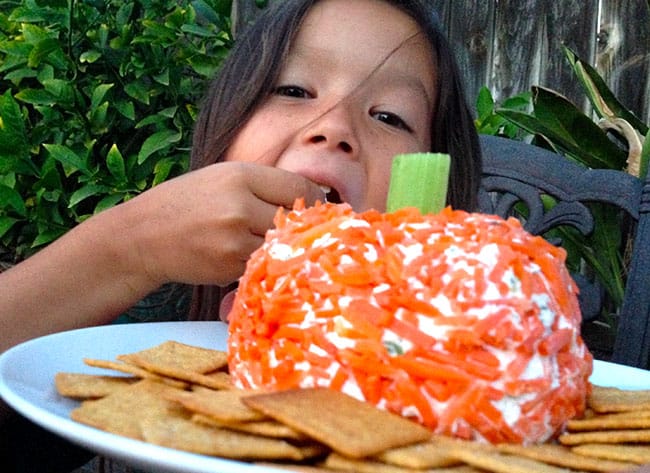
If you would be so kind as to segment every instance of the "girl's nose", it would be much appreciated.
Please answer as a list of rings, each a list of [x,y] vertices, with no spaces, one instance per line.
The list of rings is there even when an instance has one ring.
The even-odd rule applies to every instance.
[[[303,132],[303,143],[312,146],[317,146],[330,151],[336,151],[341,152],[349,158],[354,158],[358,152],[359,146],[352,112],[344,103],[340,103],[332,108],[327,110],[307,125]]]

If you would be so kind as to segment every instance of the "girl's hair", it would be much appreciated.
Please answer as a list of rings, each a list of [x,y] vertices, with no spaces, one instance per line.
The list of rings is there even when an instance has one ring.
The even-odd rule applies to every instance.
[[[225,152],[241,127],[272,92],[295,37],[305,16],[318,0],[283,0],[273,4],[236,39],[234,47],[207,91],[195,128],[191,161],[193,170],[222,160]],[[437,96],[431,129],[431,151],[449,153],[452,159],[447,203],[457,209],[476,210],[481,167],[481,158],[478,138],[471,114],[468,108],[458,67],[450,46],[440,27],[437,16],[426,0],[381,0],[403,11],[416,21],[431,44],[436,68],[435,80]],[[190,318],[209,319],[215,317],[224,289],[216,287],[200,286],[195,289]]]

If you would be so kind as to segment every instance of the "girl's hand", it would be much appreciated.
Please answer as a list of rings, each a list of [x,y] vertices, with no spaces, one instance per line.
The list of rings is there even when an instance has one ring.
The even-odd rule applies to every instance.
[[[155,285],[170,281],[198,284],[227,285],[243,274],[246,262],[252,252],[262,244],[265,232],[273,226],[273,218],[279,206],[291,208],[296,198],[303,197],[308,206],[325,197],[319,186],[299,175],[271,167],[252,163],[224,162],[205,167],[161,184],[119,207],[127,227],[124,231],[132,243],[127,248],[131,265],[142,268]]]

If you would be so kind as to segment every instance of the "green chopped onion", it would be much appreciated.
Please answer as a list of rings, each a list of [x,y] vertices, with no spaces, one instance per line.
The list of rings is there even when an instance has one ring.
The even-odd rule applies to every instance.
[[[450,155],[440,153],[411,153],[398,155],[393,159],[387,202],[387,212],[393,212],[404,207],[417,207],[422,214],[441,212],[446,204],[450,165]]]

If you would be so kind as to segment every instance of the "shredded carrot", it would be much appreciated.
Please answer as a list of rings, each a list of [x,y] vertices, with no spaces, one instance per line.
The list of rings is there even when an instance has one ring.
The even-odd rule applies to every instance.
[[[592,359],[579,334],[580,317],[576,286],[564,266],[566,252],[524,231],[518,220],[446,209],[435,215],[421,215],[414,207],[385,214],[372,210],[356,214],[348,204],[320,204],[307,208],[298,200],[293,211],[277,210],[274,229],[267,233],[264,245],[250,256],[230,317],[228,352],[231,376],[238,386],[249,388],[282,389],[317,385],[352,392],[371,403],[415,419],[438,433],[497,442],[535,442],[547,439],[561,430],[567,419],[584,411]],[[518,416],[504,415],[504,405],[516,404]]]

